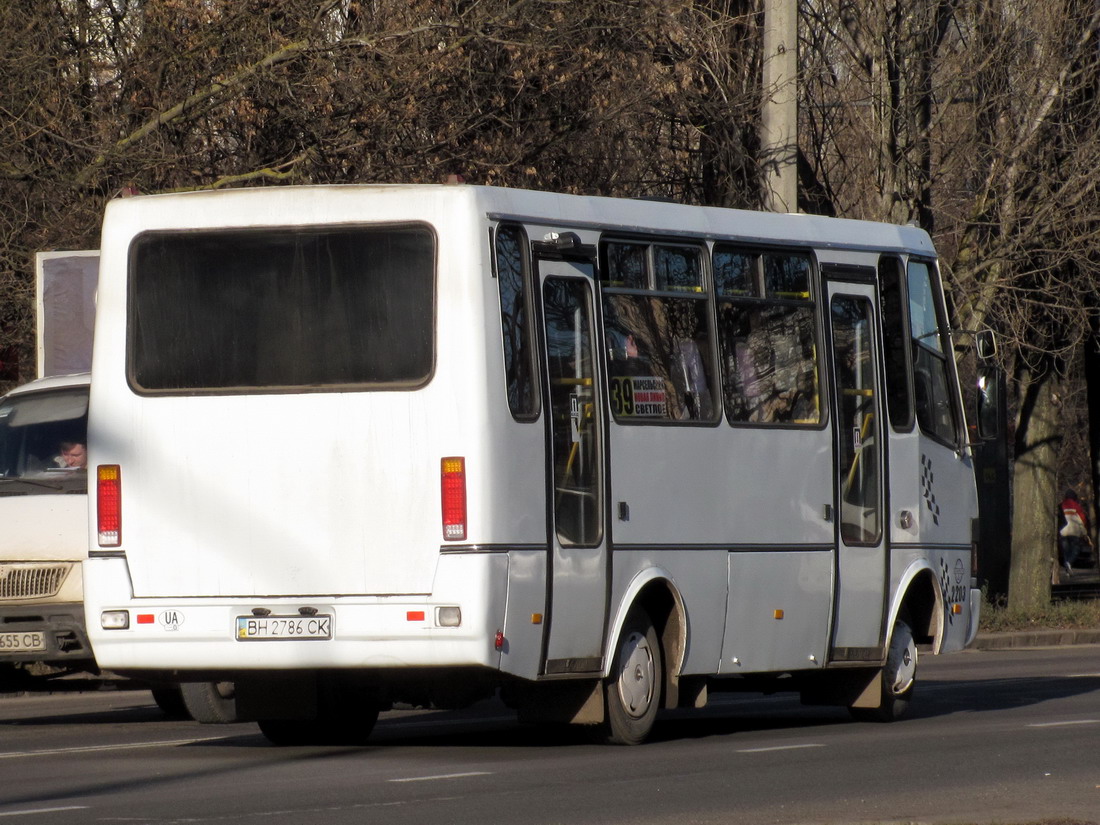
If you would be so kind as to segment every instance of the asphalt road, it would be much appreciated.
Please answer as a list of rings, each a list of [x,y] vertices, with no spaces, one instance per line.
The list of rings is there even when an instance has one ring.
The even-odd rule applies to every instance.
[[[166,719],[142,691],[0,697],[0,820],[36,825],[91,823],[254,823],[258,825],[502,823],[642,823],[852,823],[856,822],[1009,823],[1061,816],[1100,823],[1100,645],[1064,648],[970,652],[923,661],[911,718],[889,725],[851,722],[843,709],[801,707],[793,697],[719,696],[704,710],[662,715],[650,743],[633,749],[593,745],[574,732],[521,727],[503,707],[488,703],[461,713],[392,712],[383,716],[370,745],[363,748],[271,747],[252,725],[208,726]]]

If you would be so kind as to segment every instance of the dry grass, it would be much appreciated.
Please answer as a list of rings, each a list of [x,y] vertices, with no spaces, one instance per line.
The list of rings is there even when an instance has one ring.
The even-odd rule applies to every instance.
[[[1018,631],[1023,630],[1100,628],[1100,600],[1068,600],[1053,602],[1045,608],[1037,611],[1025,612],[1011,610],[1003,603],[992,603],[983,599],[980,627],[981,632]],[[1049,820],[1042,824],[1046,825],[1071,825],[1069,820]]]

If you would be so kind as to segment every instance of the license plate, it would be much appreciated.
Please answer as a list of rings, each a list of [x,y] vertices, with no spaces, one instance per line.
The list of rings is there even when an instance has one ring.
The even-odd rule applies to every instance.
[[[0,633],[0,652],[46,651],[45,635],[41,632],[29,631],[27,632],[6,632]]]
[[[309,616],[236,616],[236,639],[241,641],[316,639],[332,639],[332,615],[323,615]]]

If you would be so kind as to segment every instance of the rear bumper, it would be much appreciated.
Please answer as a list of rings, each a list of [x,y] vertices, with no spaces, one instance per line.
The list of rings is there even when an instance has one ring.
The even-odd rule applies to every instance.
[[[271,670],[426,668],[465,666],[499,668],[501,654],[494,644],[504,609],[484,592],[484,575],[470,575],[458,591],[466,594],[462,600],[443,595],[251,597],[131,598],[126,559],[90,559],[84,564],[85,604],[89,632],[99,666],[117,672],[201,672],[231,679],[235,673]],[[329,617],[330,638],[241,640],[237,632],[237,618],[260,621],[302,616]],[[103,612],[126,613],[127,628],[104,629],[101,619]],[[459,607],[462,621],[457,627],[443,626],[438,608]]]
[[[0,648],[0,663],[44,662],[56,665],[94,665],[94,658],[86,629],[84,609],[80,603],[62,603],[64,604],[12,605],[0,606],[0,634],[10,641],[19,641],[26,647],[32,637],[39,638],[44,642],[45,650],[12,650]]]

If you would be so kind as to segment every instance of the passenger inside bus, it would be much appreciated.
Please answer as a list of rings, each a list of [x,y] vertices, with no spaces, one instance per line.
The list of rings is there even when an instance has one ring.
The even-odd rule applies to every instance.
[[[680,418],[695,420],[710,420],[713,416],[714,410],[712,398],[708,384],[707,371],[698,345],[694,340],[687,339],[677,342],[677,351],[678,369],[675,374],[677,388],[682,392],[685,403]]]
[[[608,327],[606,335],[609,355],[609,372],[615,377],[628,375],[639,376],[653,374],[650,359],[641,355],[635,334],[616,328]]]
[[[656,335],[638,335],[625,329],[621,323],[607,322],[606,331],[608,358],[609,383],[611,387],[613,411],[617,417],[654,418],[669,420],[710,420],[714,414],[713,398],[709,386],[708,370],[698,343],[694,339],[671,336],[663,339]],[[655,344],[659,354],[654,357],[646,342]]]

